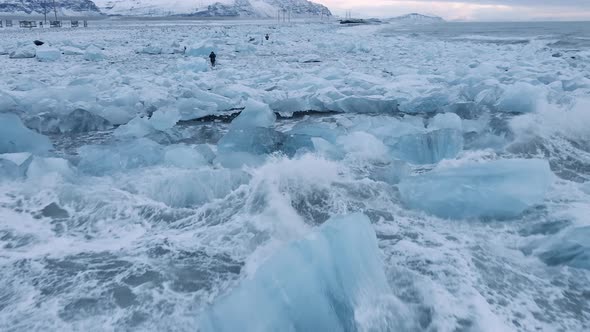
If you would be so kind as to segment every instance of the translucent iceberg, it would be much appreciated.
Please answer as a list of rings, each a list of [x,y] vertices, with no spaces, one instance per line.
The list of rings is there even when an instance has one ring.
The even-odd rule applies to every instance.
[[[190,146],[182,145],[174,145],[166,147],[165,153],[165,157],[164,157],[166,164],[174,166],[179,168],[192,169],[201,167],[209,164],[213,158],[210,158],[210,155],[206,155],[201,153],[196,149]],[[209,148],[210,153],[214,153],[210,150]]]
[[[233,120],[231,124],[231,128],[241,128],[260,127],[269,128],[273,127],[276,120],[276,115],[270,108],[267,104],[263,103],[250,99],[245,103],[245,107],[241,114]]]
[[[88,61],[99,61],[104,60],[105,56],[101,49],[93,45],[92,45],[87,48],[86,49],[84,53],[84,59]]]
[[[36,54],[36,50],[34,46],[32,45],[24,45],[20,46],[9,54],[9,58],[15,59],[34,58]]]
[[[63,177],[73,177],[74,171],[70,165],[69,161],[65,159],[59,158],[46,158],[35,156],[32,161],[27,170],[26,174],[28,179],[36,179],[40,178],[49,174],[56,174]]]
[[[51,141],[47,137],[37,133],[25,127],[18,116],[10,113],[0,113],[0,153],[30,152],[35,153],[45,152],[53,148]]]
[[[5,178],[13,179],[21,177],[25,175],[27,170],[33,159],[32,154],[27,152],[20,153],[10,153],[0,154],[0,179]]]
[[[463,130],[462,120],[457,114],[451,113],[442,113],[437,115],[430,120],[428,128],[431,130],[436,129],[454,129],[459,131]]]
[[[497,109],[504,112],[517,113],[530,113],[536,110],[540,102],[546,99],[545,93],[542,88],[523,82],[519,82],[511,86],[507,87],[496,105]]]
[[[209,309],[204,313],[199,324],[202,331],[310,331],[351,331],[362,330],[372,322],[361,321],[359,314],[365,306],[376,308],[384,304],[379,301],[391,294],[382,266],[376,236],[367,217],[359,213],[349,216],[332,218],[305,239],[289,244],[261,265],[252,278],[245,279],[240,285],[226,296],[221,298]],[[395,330],[400,327],[395,325],[396,309],[390,308],[389,314],[392,318],[386,326],[372,325],[375,331]]]
[[[255,127],[256,128],[242,129],[231,129],[218,143],[218,150],[221,152],[245,152],[253,154],[268,154],[278,150],[284,140],[284,134],[269,128]]]
[[[393,153],[396,158],[416,164],[431,164],[439,162],[444,159],[455,158],[463,149],[463,137],[460,131],[453,129],[442,129],[422,134],[406,135],[396,139],[392,147]]]
[[[398,100],[386,99],[378,97],[350,96],[337,100],[329,105],[328,108],[333,111],[349,113],[371,113],[375,114],[380,113],[393,113],[398,111]]]
[[[61,51],[58,49],[46,46],[43,46],[36,49],[36,59],[41,62],[51,62],[59,60],[61,57]]]
[[[70,113],[60,121],[59,126],[59,131],[62,133],[77,133],[97,131],[102,131],[107,130],[112,128],[113,126],[110,122],[103,118],[99,116],[89,112],[83,109],[77,109]]]
[[[590,270],[590,226],[578,227],[565,232],[564,234],[553,239],[548,240],[548,242],[541,245],[541,248],[535,251],[539,258],[547,264],[551,266],[564,265]]]
[[[159,110],[153,113],[149,120],[150,125],[156,130],[160,131],[164,131],[174,127],[181,118],[180,113],[175,109],[168,110]]]
[[[545,195],[552,183],[553,175],[547,161],[538,159],[509,159],[477,163],[471,162],[452,167],[438,169],[426,174],[404,178],[398,186],[402,200],[409,208],[422,210],[443,218],[460,218],[483,217],[508,218],[517,216],[530,207],[543,202]]]
[[[164,151],[161,145],[145,138],[135,140],[126,142],[116,145],[105,146],[101,145],[91,145],[81,147],[78,151],[80,158],[79,169],[87,173],[98,175],[102,175],[117,171],[121,171],[160,164],[164,159]]]

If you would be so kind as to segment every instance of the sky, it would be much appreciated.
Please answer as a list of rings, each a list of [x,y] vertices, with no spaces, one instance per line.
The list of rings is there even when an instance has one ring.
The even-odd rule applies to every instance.
[[[344,15],[349,9],[354,17],[383,17],[401,15],[413,12],[440,16],[448,20],[477,21],[518,21],[561,20],[583,20],[590,21],[590,0],[313,0],[327,6],[337,15]]]

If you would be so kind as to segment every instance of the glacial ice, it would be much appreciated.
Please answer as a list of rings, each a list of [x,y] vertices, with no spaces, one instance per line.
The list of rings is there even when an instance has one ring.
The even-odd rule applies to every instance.
[[[463,130],[462,120],[457,114],[451,113],[442,113],[437,115],[429,121],[428,129],[432,130],[437,129],[454,129],[460,132]]]
[[[20,119],[16,115],[9,113],[0,113],[0,153],[30,152],[35,153],[42,153],[52,149],[53,147],[51,141],[47,137],[30,130],[24,126]]]
[[[394,99],[385,99],[381,97],[357,96],[350,96],[335,101],[327,106],[330,110],[339,112],[350,113],[361,113],[380,114],[378,113],[391,114],[398,111],[398,101]]]
[[[394,140],[395,142],[392,147],[394,157],[416,164],[433,164],[445,159],[451,159],[456,157],[463,149],[463,137],[460,131],[453,129],[442,129],[422,134],[405,135]]]
[[[9,58],[13,59],[17,59],[34,58],[36,55],[36,51],[35,46],[31,45],[23,45],[19,46],[9,54]]]
[[[552,183],[553,175],[546,160],[534,159],[506,159],[479,163],[467,162],[459,165],[440,168],[424,174],[404,178],[398,186],[402,200],[407,206],[413,209],[422,210],[443,218],[464,218],[483,217],[506,218],[515,217],[531,206],[542,203],[548,190]]]
[[[218,150],[223,153],[228,152],[244,152],[254,154],[268,154],[277,151],[284,140],[284,134],[281,133],[273,129],[260,127],[252,127],[254,128],[242,129],[231,129],[218,143]]]
[[[0,179],[4,178],[13,179],[19,178],[25,176],[27,170],[33,159],[32,154],[27,152],[23,152],[19,153],[8,153],[0,154]]]
[[[179,70],[183,71],[194,72],[194,73],[203,72],[209,70],[209,65],[205,59],[199,58],[192,58],[189,60],[180,60],[177,65]]]
[[[387,164],[375,166],[371,171],[369,177],[372,180],[384,182],[389,184],[394,185],[398,184],[401,180],[410,175],[410,170],[409,165],[405,162],[397,160],[394,160],[387,163]]]
[[[205,40],[186,49],[185,55],[193,57],[208,57],[211,52],[216,50],[219,48],[215,45],[222,43],[222,41],[210,39],[211,40]]]
[[[101,49],[93,45],[92,45],[88,47],[87,47],[84,53],[84,59],[88,61],[92,61],[94,62],[104,60],[105,56]]]
[[[517,113],[530,113],[536,111],[541,100],[545,99],[545,92],[539,87],[534,86],[528,83],[519,82],[511,86],[507,86],[496,105],[497,109],[504,112]]]
[[[392,294],[382,267],[376,236],[367,217],[360,214],[332,218],[304,239],[292,243],[277,252],[259,267],[252,277],[244,279],[239,286],[213,304],[204,314],[199,325],[202,331],[236,331],[240,330],[257,331],[352,331],[360,329],[358,313],[363,306],[378,307],[381,299]],[[377,330],[395,329],[395,326],[375,326]],[[396,317],[398,312],[390,312],[389,316]]]
[[[173,207],[194,207],[226,196],[243,184],[248,182],[249,176],[241,170],[219,169],[183,170],[176,170],[158,168],[138,174],[142,178],[149,178],[151,181],[139,181],[135,176],[131,176],[131,182],[127,185],[139,193],[152,199],[166,204]]]
[[[161,131],[165,131],[174,127],[181,118],[180,113],[175,109],[171,109],[167,110],[159,110],[153,113],[149,120],[149,124],[156,130]]]
[[[61,57],[61,52],[59,49],[47,46],[43,45],[45,46],[38,47],[36,50],[36,59],[41,62],[51,62],[59,60]]]
[[[166,163],[173,166],[181,168],[192,169],[201,167],[206,165],[210,163],[214,158],[214,154],[212,158],[205,150],[203,155],[199,150],[191,146],[181,145],[172,145],[165,148],[165,154],[164,158]],[[209,149],[210,153],[214,153],[213,152]]]
[[[78,149],[78,153],[80,157],[79,169],[87,173],[95,175],[104,175],[109,173],[156,165],[161,163],[164,159],[164,151],[162,146],[146,138],[138,138],[140,139],[128,141],[115,145],[104,146],[98,145],[92,145],[84,146]]]
[[[45,158],[41,157],[35,156],[29,166],[26,174],[28,179],[39,179],[45,176],[49,175],[56,174],[62,177],[72,178],[75,173],[68,160],[62,158],[48,157]]]
[[[245,107],[241,114],[232,121],[231,125],[231,129],[236,129],[240,128],[245,129],[254,127],[271,128],[273,127],[276,120],[276,115],[267,104],[251,99],[245,103]]]
[[[566,231],[558,237],[549,240],[542,244],[540,248],[535,251],[539,258],[547,264],[551,266],[562,265],[566,265],[583,269],[590,270],[590,226],[584,227],[576,227]]]

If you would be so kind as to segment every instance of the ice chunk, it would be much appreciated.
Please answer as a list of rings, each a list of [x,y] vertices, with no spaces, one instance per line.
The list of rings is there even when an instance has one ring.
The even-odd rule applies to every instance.
[[[116,145],[105,146],[101,145],[91,145],[81,147],[78,151],[80,158],[79,169],[90,174],[103,175],[112,172],[151,166],[159,164],[164,160],[164,150],[160,145],[146,138],[141,138],[136,140],[126,142]]]
[[[397,161],[391,161],[387,164],[383,165],[375,166],[371,171],[369,178],[376,181],[379,181],[394,185],[399,183],[402,179],[410,175],[410,170],[409,165],[405,162],[395,160]]]
[[[240,170],[221,169],[185,170],[165,168],[156,168],[139,174],[142,180],[138,180],[135,176],[132,176],[129,186],[145,196],[173,207],[194,207],[213,200],[225,197],[242,184],[248,183],[249,177],[246,173]]]
[[[343,134],[343,130],[335,125],[327,123],[316,123],[308,121],[304,121],[296,124],[287,134],[294,135],[304,135],[312,137],[317,137],[322,138],[332,143],[336,143],[338,137]]]
[[[429,95],[416,98],[403,103],[400,106],[400,110],[405,113],[433,113],[441,111],[450,104],[449,93],[434,92]]]
[[[269,128],[255,127],[254,128],[244,129],[231,129],[218,143],[218,150],[221,152],[245,152],[255,154],[268,154],[278,150],[284,139],[284,134]]]
[[[362,160],[375,161],[385,161],[389,160],[389,151],[387,147],[383,142],[372,135],[365,132],[354,132],[348,135],[340,137],[338,141],[339,146],[345,151],[351,155]]]
[[[110,129],[113,127],[111,123],[105,119],[97,115],[91,113],[83,109],[76,109],[70,113],[60,121],[59,127],[60,133],[78,133],[96,131],[102,131]]]
[[[69,161],[61,158],[44,158],[35,156],[29,166],[26,174],[28,179],[37,179],[45,176],[49,174],[57,174],[63,177],[73,177],[74,172],[70,165]]]
[[[584,227],[577,227],[565,232],[564,234],[555,238],[547,240],[547,243],[543,243],[539,249],[535,251],[539,258],[547,264],[551,266],[564,265],[590,270],[590,226]]]
[[[478,163],[470,162],[454,167],[439,169],[422,175],[407,177],[399,184],[399,188],[403,202],[410,208],[422,210],[444,218],[496,217],[501,218],[515,217],[531,206],[542,203],[546,193],[551,185],[553,177],[547,161],[534,159],[513,159]]]
[[[17,105],[13,97],[10,95],[0,90],[0,110],[3,111],[8,111],[14,109]]]
[[[205,57],[209,56],[209,54],[217,49],[216,44],[220,42],[221,41],[213,40],[206,40],[198,44],[193,45],[193,46],[188,48],[185,53],[187,56],[198,57]]]
[[[138,53],[142,54],[153,55],[157,55],[162,54],[162,47],[152,46],[153,45],[149,45],[139,50]]]
[[[178,62],[178,66],[179,70],[186,71],[195,72],[204,72],[208,70],[209,66],[208,62],[204,59],[200,58],[193,58],[195,59],[191,59],[188,61],[180,61]]]
[[[311,152],[315,150],[314,144],[312,140],[313,137],[308,135],[292,134],[286,134],[285,139],[281,147],[281,151],[287,155],[287,156],[292,157],[300,153]]]
[[[180,113],[175,109],[170,109],[166,110],[159,110],[153,113],[149,120],[149,124],[156,130],[160,131],[164,131],[174,127],[181,118]]]
[[[319,55],[313,54],[307,54],[301,56],[298,61],[301,63],[317,63],[321,62],[321,58]]]
[[[261,265],[251,278],[247,278],[227,295],[220,298],[204,313],[199,323],[200,329],[205,332],[244,331],[352,331],[361,330],[390,331],[403,330],[403,320],[398,316],[402,310],[391,293],[380,259],[376,236],[368,218],[360,213],[348,216],[332,218],[307,237],[286,246]],[[377,321],[367,321],[358,316],[365,308],[377,310],[388,307],[383,316],[374,317]]]
[[[133,137],[137,138],[146,136],[153,132],[154,130],[150,123],[148,118],[144,116],[138,116],[130,121],[130,122],[117,128],[114,132],[114,135],[120,137]]]
[[[239,116],[232,121],[231,126],[232,129],[243,128],[260,127],[269,128],[273,127],[276,120],[276,115],[270,108],[267,104],[263,103],[250,99],[245,103],[245,107]]]
[[[350,96],[339,99],[327,106],[330,110],[339,112],[352,113],[393,113],[398,111],[398,104],[397,100],[387,99],[380,97]]]
[[[443,114],[438,114],[433,118],[431,120],[428,127],[429,130],[438,129],[454,129],[462,133],[463,127],[461,118],[457,114],[451,113],[441,113]]]
[[[93,45],[92,45],[87,48],[86,49],[84,53],[84,59],[88,61],[99,61],[104,60],[105,56],[101,49]]]
[[[37,153],[45,152],[53,148],[51,141],[47,137],[32,131],[24,126],[20,119],[16,115],[9,113],[0,113],[0,153],[28,152]]]
[[[165,155],[165,162],[170,165],[180,168],[191,169],[198,168],[206,165],[213,159],[208,155],[206,156],[202,154],[196,149],[190,146],[182,145],[173,145],[166,148]]]
[[[65,47],[61,47],[61,50],[64,55],[84,55],[84,51],[79,48],[70,46],[63,46]]]
[[[60,50],[57,49],[52,47],[47,46],[43,46],[36,49],[36,59],[41,62],[51,62],[59,60],[61,58],[61,54]]]
[[[496,105],[497,109],[504,112],[517,113],[527,113],[534,112],[537,108],[540,102],[541,102],[546,98],[544,91],[540,88],[524,82],[519,82],[507,88],[506,89]]]
[[[13,179],[24,176],[33,158],[32,154],[27,152],[20,153],[10,153],[0,154],[0,179],[4,177]]]
[[[16,59],[30,58],[34,58],[36,54],[36,50],[34,46],[32,45],[23,45],[18,47],[9,54],[9,58]]]
[[[427,133],[411,135],[405,135],[393,141],[397,142],[392,146],[394,157],[416,164],[431,164],[436,163],[444,159],[449,159],[454,158],[463,150],[463,137],[461,132],[453,129],[442,129]]]

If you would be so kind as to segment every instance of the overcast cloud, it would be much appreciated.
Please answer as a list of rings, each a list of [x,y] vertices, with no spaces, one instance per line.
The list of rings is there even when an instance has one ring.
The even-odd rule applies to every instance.
[[[352,10],[354,16],[375,16],[379,17],[400,15],[411,12],[416,12],[441,16],[449,20],[494,21],[555,20],[590,20],[590,0],[314,0],[329,6],[337,15],[342,15],[348,10]]]

